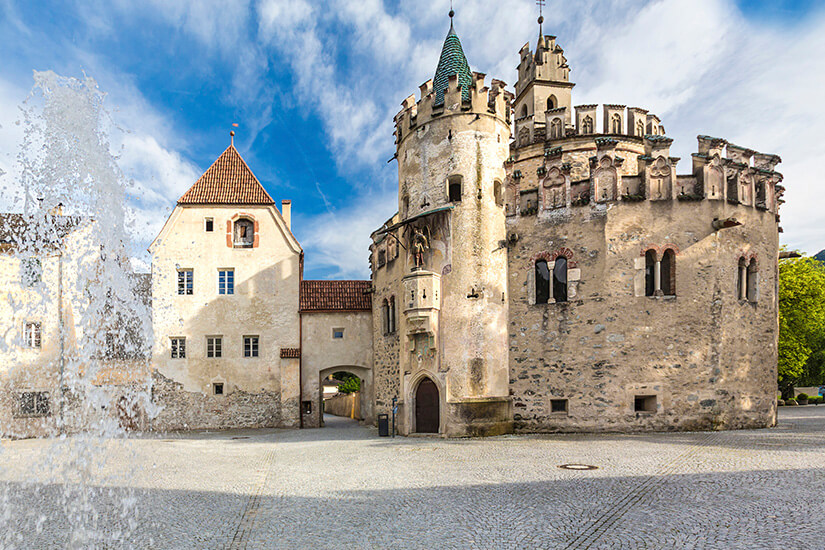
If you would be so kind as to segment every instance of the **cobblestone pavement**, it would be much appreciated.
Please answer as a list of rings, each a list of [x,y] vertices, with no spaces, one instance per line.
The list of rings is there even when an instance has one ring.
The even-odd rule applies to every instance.
[[[557,548],[561,549],[640,548],[825,548],[825,407],[780,408],[780,427],[771,430],[669,434],[505,436],[490,439],[378,438],[376,431],[342,419],[330,419],[325,429],[297,431],[264,430],[140,437],[103,441],[75,437],[56,441],[2,441],[0,455],[0,548],[240,548]],[[591,471],[564,470],[557,467],[571,462],[599,466]]]

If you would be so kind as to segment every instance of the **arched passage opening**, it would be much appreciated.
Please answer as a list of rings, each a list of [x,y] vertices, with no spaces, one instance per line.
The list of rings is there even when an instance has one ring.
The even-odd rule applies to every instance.
[[[418,433],[439,433],[440,423],[440,401],[438,388],[434,381],[427,377],[423,377],[419,383],[414,394],[415,396],[414,412],[415,418],[415,431]]]
[[[320,414],[320,427],[327,425],[341,426],[347,423],[344,419],[348,419],[353,422],[363,422],[368,424],[373,422],[372,401],[372,370],[364,367],[343,365],[327,368],[319,372],[319,394],[318,410]]]

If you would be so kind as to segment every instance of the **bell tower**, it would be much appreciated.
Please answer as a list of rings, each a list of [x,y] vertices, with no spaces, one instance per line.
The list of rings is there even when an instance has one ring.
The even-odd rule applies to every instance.
[[[400,347],[399,360],[399,412],[401,433],[433,431],[452,436],[500,434],[512,431],[512,414],[509,395],[508,340],[507,258],[504,207],[505,162],[509,155],[511,94],[498,79],[486,87],[484,74],[471,71],[453,23],[450,11],[451,23],[434,77],[420,87],[421,97],[408,96],[395,120],[399,185],[399,222],[392,228],[406,252],[404,272],[398,282]]]
[[[571,93],[575,84],[569,81],[570,70],[562,48],[557,44],[555,36],[543,34],[542,26],[544,19],[542,15],[538,18],[539,28],[539,36],[535,53],[530,50],[529,43],[524,45],[520,51],[520,62],[518,66],[518,81],[516,85],[515,112],[515,131],[518,146],[551,136],[547,121],[559,117],[564,121],[563,127],[554,131],[562,133],[556,137],[563,137],[566,128],[572,125],[572,104]]]

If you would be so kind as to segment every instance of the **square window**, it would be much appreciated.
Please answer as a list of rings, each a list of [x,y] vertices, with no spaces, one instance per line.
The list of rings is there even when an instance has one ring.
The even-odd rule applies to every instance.
[[[27,322],[24,328],[24,338],[25,346],[29,348],[39,349],[41,346],[41,323]]]
[[[333,336],[332,334],[333,339],[343,339],[344,337],[344,329],[342,328],[334,328],[333,331]]]
[[[170,338],[171,344],[171,359],[180,359],[186,357],[186,339],[187,338],[183,337]]]
[[[23,392],[20,394],[19,409],[20,415],[35,416],[48,416],[50,413],[49,392]]]
[[[259,357],[259,336],[244,336],[244,357],[248,358],[253,357]]]
[[[222,358],[222,337],[218,336],[212,337],[207,337],[207,358]]]
[[[178,295],[193,295],[193,269],[183,269],[178,271],[178,280],[177,291]]]
[[[551,413],[568,413],[568,399],[555,399],[551,401]]]
[[[634,408],[635,412],[642,412],[655,413],[657,410],[657,397],[654,395],[637,395],[634,399]]]
[[[214,230],[214,222],[213,218],[205,218],[205,231],[208,232],[213,232]]]
[[[218,272],[218,293],[221,295],[234,295],[234,269],[220,269]]]
[[[224,384],[222,383],[214,383],[213,386],[213,394],[216,395],[223,395],[224,393]]]

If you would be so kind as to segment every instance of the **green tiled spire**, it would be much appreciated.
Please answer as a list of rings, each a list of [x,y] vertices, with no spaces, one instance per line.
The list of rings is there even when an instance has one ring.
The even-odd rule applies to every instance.
[[[472,82],[472,75],[458,36],[455,31],[451,20],[451,28],[445,40],[437,69],[433,81],[434,91],[436,95],[435,105],[440,105],[444,103],[445,92],[448,90],[449,76],[458,75],[458,82],[462,89],[462,100],[470,100],[470,89]]]

